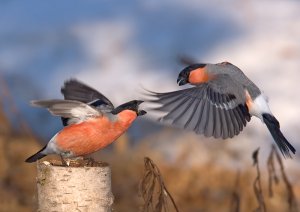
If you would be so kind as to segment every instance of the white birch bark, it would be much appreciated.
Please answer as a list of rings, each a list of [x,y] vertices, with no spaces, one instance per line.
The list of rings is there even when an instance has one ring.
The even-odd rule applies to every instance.
[[[37,163],[38,174],[37,179],[38,203],[38,211],[44,212],[59,212],[63,211],[70,212],[76,211],[89,212],[110,212],[114,198],[111,189],[111,171],[108,165],[93,167],[69,167],[55,166],[46,161]]]

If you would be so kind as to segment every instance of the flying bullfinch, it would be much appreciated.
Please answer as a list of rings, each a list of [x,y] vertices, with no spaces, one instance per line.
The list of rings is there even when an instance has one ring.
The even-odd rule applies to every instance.
[[[35,154],[25,160],[30,163],[38,160],[49,154],[56,154],[66,158],[84,156],[97,151],[109,145],[124,133],[131,125],[137,117],[147,113],[143,110],[139,110],[139,105],[144,101],[135,100],[125,103],[115,108],[111,102],[104,95],[84,84],[74,79],[65,82],[65,83],[61,90],[65,100],[52,99],[54,100],[39,100],[31,102],[33,106],[47,108],[52,115],[61,117],[63,122],[64,128],[51,138],[47,145]]]
[[[194,87],[176,91],[164,93],[148,92],[148,101],[160,105],[153,110],[165,113],[159,119],[160,122],[170,124],[182,128],[194,131],[198,134],[203,134],[207,137],[224,138],[222,139],[230,138],[239,134],[250,120],[251,116],[255,116],[262,120],[266,125],[282,154],[286,157],[291,157],[290,151],[295,154],[296,150],[287,140],[281,132],[279,123],[270,110],[266,98],[255,84],[236,66],[228,62],[224,62],[216,64],[193,64],[183,69],[179,74],[177,82],[180,86],[187,84],[193,85]]]

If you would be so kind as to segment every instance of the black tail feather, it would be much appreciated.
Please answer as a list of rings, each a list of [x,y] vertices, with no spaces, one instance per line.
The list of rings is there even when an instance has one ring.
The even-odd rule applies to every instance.
[[[294,147],[289,143],[280,130],[280,126],[279,123],[275,117],[270,114],[263,114],[263,119],[269,130],[274,140],[284,157],[291,157],[290,150],[294,155],[296,151]]]
[[[25,160],[25,162],[30,163],[34,162],[46,156],[47,155],[42,153],[42,152],[46,147],[46,146],[44,147],[39,151]]]

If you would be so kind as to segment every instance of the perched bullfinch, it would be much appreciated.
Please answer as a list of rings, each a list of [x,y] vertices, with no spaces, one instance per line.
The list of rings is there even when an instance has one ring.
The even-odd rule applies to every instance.
[[[291,157],[290,151],[295,154],[296,150],[287,140],[281,132],[279,123],[270,110],[266,98],[259,89],[239,68],[232,64],[227,62],[215,64],[194,64],[187,67],[181,71],[176,82],[181,86],[189,83],[195,87],[166,93],[158,93],[149,91],[147,94],[149,102],[159,104],[154,110],[165,113],[159,119],[159,121],[173,125],[182,128],[195,131],[198,134],[203,134],[208,137],[223,138],[223,139],[230,138],[239,134],[250,120],[251,116],[255,116],[262,120],[266,125],[280,150],[285,157]]]
[[[49,141],[47,145],[35,154],[25,160],[30,163],[42,158],[47,155],[52,154],[56,154],[66,158],[84,156],[97,151],[105,147],[110,144],[123,134],[131,125],[138,116],[146,114],[145,110],[139,110],[139,105],[144,101],[135,100],[125,103],[115,108],[111,102],[102,94],[86,85],[74,79],[66,81],[61,91],[64,96],[65,100],[52,99],[54,100],[42,100],[32,101],[32,106],[47,108],[51,114],[62,118],[62,122],[65,127],[60,131]]]

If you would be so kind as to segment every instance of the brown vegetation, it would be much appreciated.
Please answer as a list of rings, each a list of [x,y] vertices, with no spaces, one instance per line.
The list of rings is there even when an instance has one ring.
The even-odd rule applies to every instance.
[[[159,169],[155,163],[149,158],[145,156],[144,161],[144,166],[145,170],[144,175],[140,183],[140,188],[139,190],[142,197],[144,201],[144,205],[143,206],[142,211],[149,212],[155,211],[159,212],[162,211],[167,212],[168,210],[168,201],[170,200],[176,212],[178,212],[179,211],[173,198],[170,193],[166,187]]]

